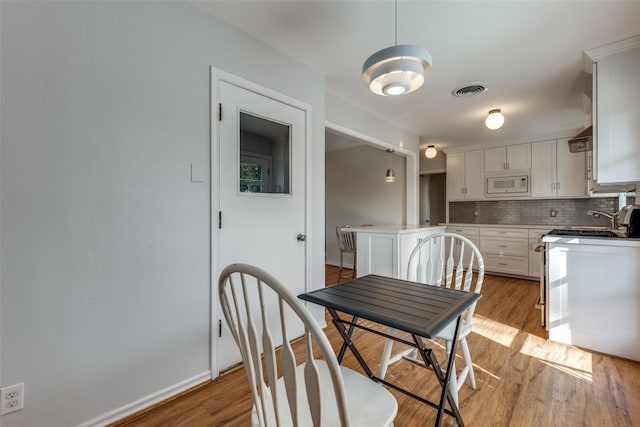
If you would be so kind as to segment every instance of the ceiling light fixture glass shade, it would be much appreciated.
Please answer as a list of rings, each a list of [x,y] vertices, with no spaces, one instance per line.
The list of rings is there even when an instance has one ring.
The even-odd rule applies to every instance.
[[[415,91],[423,85],[425,74],[431,69],[432,59],[430,54],[426,49],[411,45],[397,45],[380,50],[371,56],[364,62],[362,79],[364,83],[374,94],[385,96],[403,95]]]
[[[488,129],[495,130],[501,128],[504,123],[504,117],[501,113],[501,109],[494,109],[489,111],[489,114],[485,120],[485,124]]]
[[[428,145],[425,151],[425,157],[429,159],[432,159],[436,157],[437,155],[437,150],[434,145]]]

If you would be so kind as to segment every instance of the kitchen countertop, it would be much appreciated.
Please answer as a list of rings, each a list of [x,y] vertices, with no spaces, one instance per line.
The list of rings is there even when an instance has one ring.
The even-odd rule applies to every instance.
[[[544,225],[536,224],[538,225],[506,224],[480,224],[458,223],[450,223],[444,224],[444,223],[440,225],[449,226],[481,227],[494,228],[504,228],[527,229],[537,229],[550,230],[554,229],[571,227],[578,228],[583,226],[557,225]],[[599,227],[585,226],[583,227],[593,229],[607,229],[607,227]]]
[[[440,225],[436,226],[416,225],[392,224],[386,224],[384,225],[370,225],[354,226],[350,227],[349,231],[356,232],[380,233],[385,234],[402,234],[430,230],[428,229],[442,229],[443,232],[445,227]]]
[[[640,238],[601,237],[573,236],[551,236],[545,235],[540,239],[544,243],[569,244],[599,246],[633,247],[640,248]]]

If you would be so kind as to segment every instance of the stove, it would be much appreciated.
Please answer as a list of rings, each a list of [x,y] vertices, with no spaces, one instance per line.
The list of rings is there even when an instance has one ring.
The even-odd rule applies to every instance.
[[[583,229],[554,229],[547,233],[547,235],[552,236],[566,236],[589,237],[614,238],[621,238],[626,237],[623,232],[618,231],[614,230],[605,230]]]

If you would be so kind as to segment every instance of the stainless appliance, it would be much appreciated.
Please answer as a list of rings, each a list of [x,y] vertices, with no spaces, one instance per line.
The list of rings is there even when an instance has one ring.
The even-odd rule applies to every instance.
[[[486,178],[486,194],[490,196],[492,195],[497,196],[506,194],[529,195],[529,179],[528,175],[519,175],[517,176],[494,176]]]
[[[592,126],[589,126],[575,137],[568,140],[569,148],[571,153],[581,152],[586,151],[590,151],[593,147],[592,130]]]
[[[539,283],[540,292],[539,297],[534,307],[541,310],[541,326],[546,327],[546,299],[547,291],[546,280],[547,276],[546,269],[546,248],[545,244],[540,244],[535,248],[535,252],[541,252],[541,271]]]
[[[640,206],[636,205],[628,205],[621,208],[618,214],[618,224],[626,228],[626,237],[633,238],[640,238]]]

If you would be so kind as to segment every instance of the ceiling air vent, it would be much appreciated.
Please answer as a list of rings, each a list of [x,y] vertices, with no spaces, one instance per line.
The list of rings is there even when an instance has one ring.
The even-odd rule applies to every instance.
[[[455,97],[468,97],[482,93],[487,90],[486,83],[474,82],[473,83],[469,83],[462,86],[456,88],[452,90],[451,94]]]

